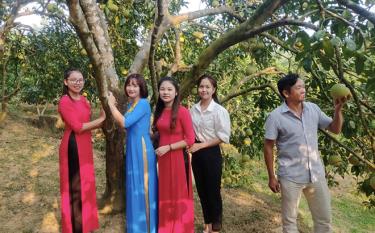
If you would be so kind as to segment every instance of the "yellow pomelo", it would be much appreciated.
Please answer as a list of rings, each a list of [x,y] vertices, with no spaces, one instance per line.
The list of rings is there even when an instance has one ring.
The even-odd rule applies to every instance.
[[[328,162],[329,164],[335,166],[339,166],[342,162],[342,160],[340,156],[338,155],[333,155],[329,157]]]
[[[251,139],[249,138],[245,138],[244,141],[243,141],[245,145],[250,145],[251,143]]]
[[[198,39],[202,39],[204,37],[204,33],[203,33],[199,31],[195,31],[194,33],[193,31],[193,36],[197,38]]]

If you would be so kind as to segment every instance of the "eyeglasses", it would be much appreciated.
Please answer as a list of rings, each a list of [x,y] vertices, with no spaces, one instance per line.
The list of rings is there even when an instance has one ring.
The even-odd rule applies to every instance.
[[[85,80],[84,79],[80,79],[74,80],[68,79],[69,82],[73,84],[81,84],[85,82]]]

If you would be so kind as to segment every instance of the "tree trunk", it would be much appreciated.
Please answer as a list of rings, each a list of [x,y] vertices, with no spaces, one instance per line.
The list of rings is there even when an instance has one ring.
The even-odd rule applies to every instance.
[[[7,108],[6,88],[6,84],[7,72],[6,67],[7,63],[3,57],[4,56],[0,55],[2,63],[2,84],[1,101],[1,106],[2,112],[6,112]]]
[[[103,13],[98,7],[95,1],[91,0],[68,0],[67,3],[69,7],[70,19],[81,41],[83,46],[87,52],[91,63],[94,69],[94,74],[99,94],[100,100],[107,116],[103,127],[102,127],[106,140],[106,188],[101,200],[99,202],[100,213],[112,213],[124,211],[125,201],[124,189],[125,185],[124,176],[124,130],[117,127],[111,114],[107,101],[108,91],[112,91],[118,102],[119,107],[123,106],[125,98],[119,87],[119,80],[115,69],[114,60],[111,44],[108,34],[108,30]]]
[[[99,205],[102,213],[112,213],[123,212],[125,205],[125,195],[124,188],[125,190],[124,175],[124,130],[120,129],[112,130],[112,132],[106,135],[106,188],[101,200],[100,199]],[[104,127],[104,131],[108,132],[108,128]]]

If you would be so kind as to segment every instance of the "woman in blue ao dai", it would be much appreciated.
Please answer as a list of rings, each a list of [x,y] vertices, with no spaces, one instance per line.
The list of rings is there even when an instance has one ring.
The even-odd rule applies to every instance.
[[[125,92],[128,98],[129,102],[126,113],[123,115],[119,112],[116,106],[116,101],[111,92],[108,98],[108,103],[116,123],[121,127],[125,128],[127,132],[126,147],[126,166],[125,170],[126,182],[126,233],[157,233],[157,195],[158,191],[156,163],[156,158],[150,136],[150,125],[151,109],[148,100],[146,99],[148,95],[146,83],[143,77],[138,74],[133,74],[127,77],[125,84]]]

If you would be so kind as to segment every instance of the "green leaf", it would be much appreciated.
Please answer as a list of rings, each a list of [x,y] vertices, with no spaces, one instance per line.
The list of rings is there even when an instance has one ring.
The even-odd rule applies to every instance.
[[[324,39],[322,45],[323,45],[323,49],[325,53],[328,58],[332,58],[334,55],[334,48],[331,43],[329,39]]]
[[[342,14],[345,19],[350,20],[352,17],[352,15],[349,10],[345,9]]]
[[[313,37],[317,39],[315,40],[320,40],[321,39],[325,36],[326,32],[323,30],[319,30],[315,32],[313,36],[315,36]]]
[[[325,70],[329,71],[331,67],[331,65],[330,61],[327,56],[321,56],[320,58],[321,64]]]
[[[303,67],[306,71],[307,72],[311,72],[312,66],[312,59],[310,57],[306,57],[303,61]]]
[[[371,30],[374,28],[374,24],[372,22],[368,21],[367,23],[367,27],[370,31]]]
[[[348,38],[345,39],[347,49],[351,51],[355,51],[357,46],[356,45],[356,44],[352,39]]]
[[[332,42],[330,43],[334,46],[341,46],[342,44],[342,42],[340,38],[338,37],[333,37],[330,42]]]
[[[341,38],[345,38],[347,30],[348,30],[348,28],[346,24],[340,21],[337,21],[333,22],[331,27],[331,31],[339,37]]]
[[[297,33],[296,36],[298,38],[299,38],[304,47],[305,50],[309,48],[310,48],[310,38],[308,34],[304,31],[301,31]]]
[[[355,42],[357,46],[357,47],[359,50],[362,46],[364,42],[364,38],[363,38],[362,34],[357,31],[354,33]]]
[[[366,60],[366,57],[361,54],[357,54],[356,58],[355,59],[355,66],[356,72],[357,74],[361,74],[364,69],[364,64]]]
[[[375,93],[375,80],[374,76],[370,76],[366,85],[366,92],[369,93]]]
[[[356,126],[354,121],[350,120],[352,121],[349,121],[349,124],[350,128],[355,129],[355,125]]]

